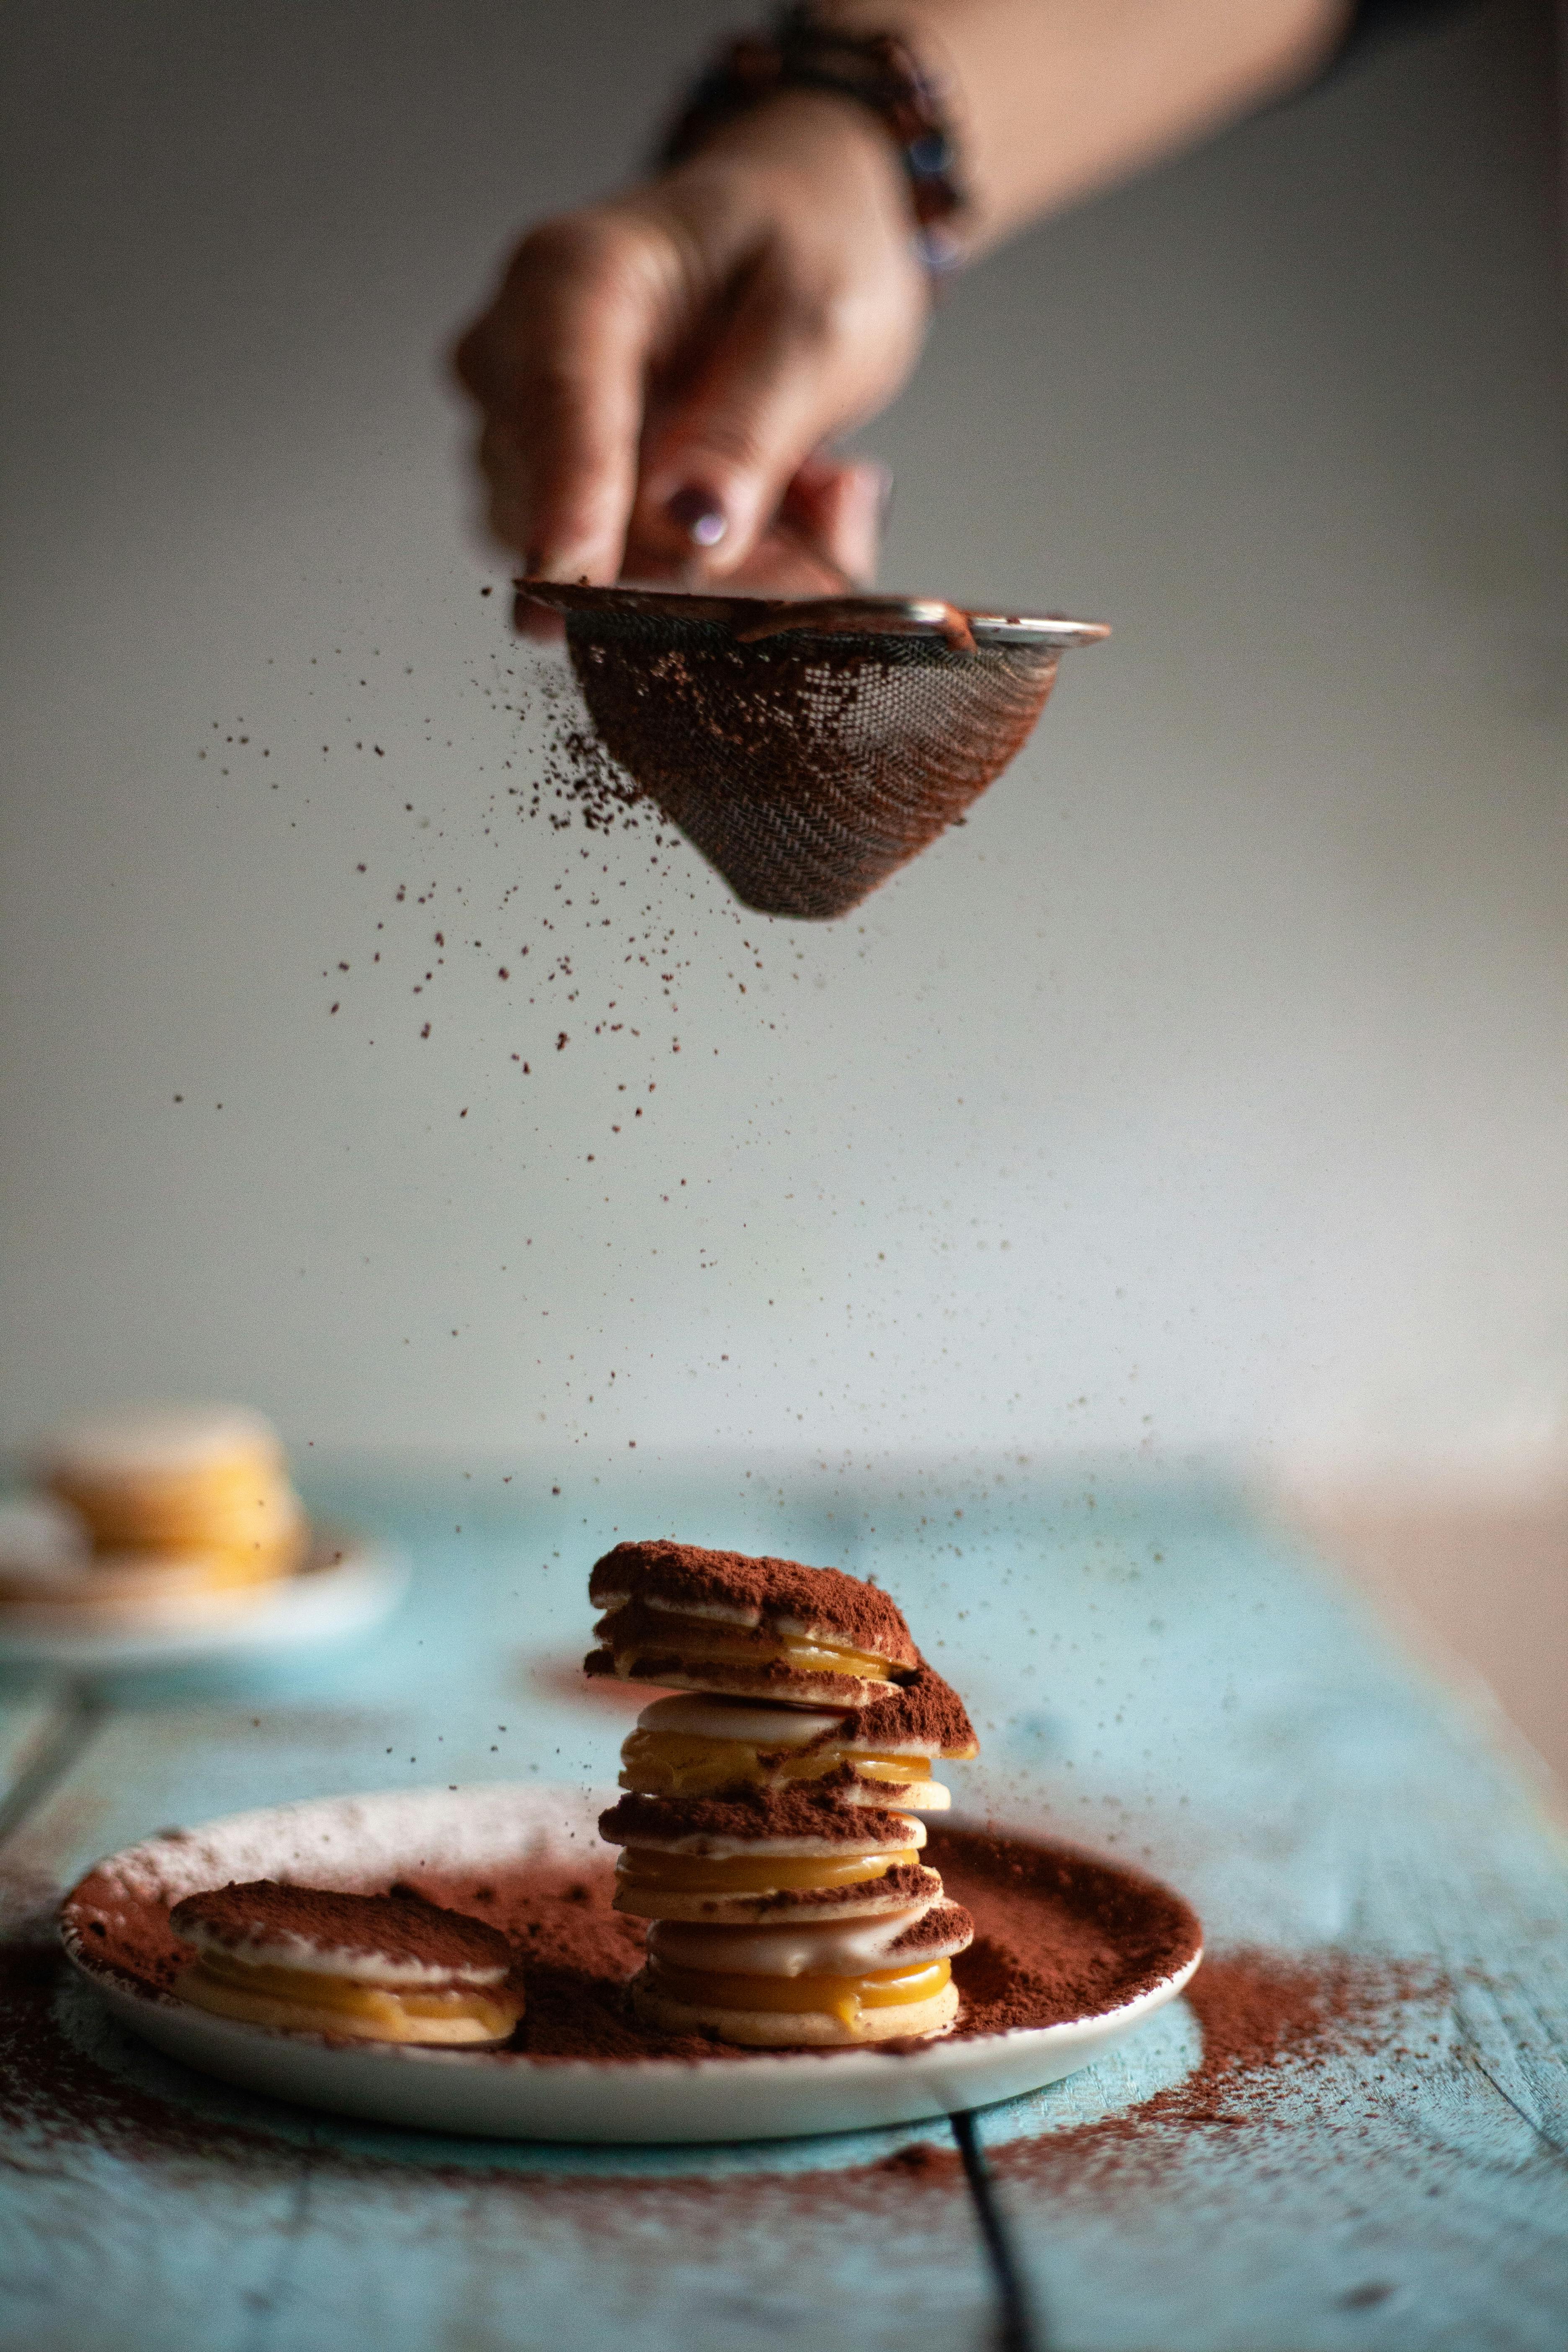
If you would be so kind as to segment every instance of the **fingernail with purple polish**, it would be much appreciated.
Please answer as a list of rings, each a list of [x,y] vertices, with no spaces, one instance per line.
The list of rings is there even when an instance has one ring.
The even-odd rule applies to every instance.
[[[667,510],[673,523],[687,535],[695,546],[705,549],[714,547],[725,537],[728,528],[727,518],[710,492],[689,486],[675,493],[668,501]]]

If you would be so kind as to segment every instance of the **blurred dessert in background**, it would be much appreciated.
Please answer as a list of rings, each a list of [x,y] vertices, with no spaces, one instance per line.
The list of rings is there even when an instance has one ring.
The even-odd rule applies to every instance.
[[[230,1405],[136,1410],[95,1419],[55,1432],[39,1451],[39,1483],[83,1521],[95,1554],[174,1557],[196,1553],[258,1576],[283,1572],[296,1562],[304,1539],[305,1516],[289,1478],[281,1441],[260,1414]]]
[[[206,1405],[132,1410],[61,1428],[43,1442],[35,1459],[38,1494],[0,1527],[0,1610],[44,1611],[97,1625],[180,1623],[247,1607],[305,1564],[311,1534],[277,1433],[261,1415],[237,1406]]]

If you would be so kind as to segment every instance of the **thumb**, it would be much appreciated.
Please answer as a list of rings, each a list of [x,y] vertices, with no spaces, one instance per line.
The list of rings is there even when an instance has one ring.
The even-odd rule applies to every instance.
[[[843,353],[821,307],[759,282],[737,310],[722,341],[700,374],[654,429],[646,446],[631,529],[632,558],[662,570],[676,562],[698,567],[704,577],[722,578],[745,561],[773,518],[801,464],[856,404]]]

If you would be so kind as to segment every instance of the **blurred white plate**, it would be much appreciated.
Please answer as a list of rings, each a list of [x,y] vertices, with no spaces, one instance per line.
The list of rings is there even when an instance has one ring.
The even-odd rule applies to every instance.
[[[136,1990],[86,1952],[68,1899],[62,1929],[68,1955],[119,2017],[172,2058],[257,2092],[321,2108],[424,2129],[513,2138],[613,2143],[735,2141],[844,2131],[919,2121],[1007,2098],[1057,2080],[1105,2053],[1181,1991],[1201,1955],[1174,1950],[1170,1976],[1123,2007],[1042,2029],[931,2043],[918,2053],[881,2055],[867,2051],[606,2063],[411,2048],[347,2046],[226,2021],[174,2000]],[[596,1839],[597,1804],[574,1790],[492,1786],[300,1803],[229,1817],[178,1837],[153,1838],[100,1864],[97,1905],[124,1896],[171,1904],[187,1892],[235,1879],[290,1875],[317,1885],[365,1885],[438,1863],[443,1869],[497,1867],[531,1854],[578,1861]]]
[[[171,1612],[162,1622],[86,1622],[79,1604],[14,1603],[0,1610],[0,1666],[50,1667],[88,1675],[279,1654],[366,1630],[384,1618],[401,1598],[409,1578],[406,1562],[363,1539],[334,1530],[317,1530],[305,1565],[294,1574],[246,1594],[244,1599]]]

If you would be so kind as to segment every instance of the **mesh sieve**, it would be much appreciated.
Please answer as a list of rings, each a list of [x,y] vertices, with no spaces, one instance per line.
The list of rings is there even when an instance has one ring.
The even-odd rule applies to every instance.
[[[523,581],[518,593],[563,614],[571,659],[601,740],[616,761],[716,867],[744,903],[770,915],[827,919],[847,911],[964,813],[1023,745],[1051,691],[1061,650],[1108,635],[1106,625],[1043,616],[980,614],[922,600],[851,595],[805,604]]]

